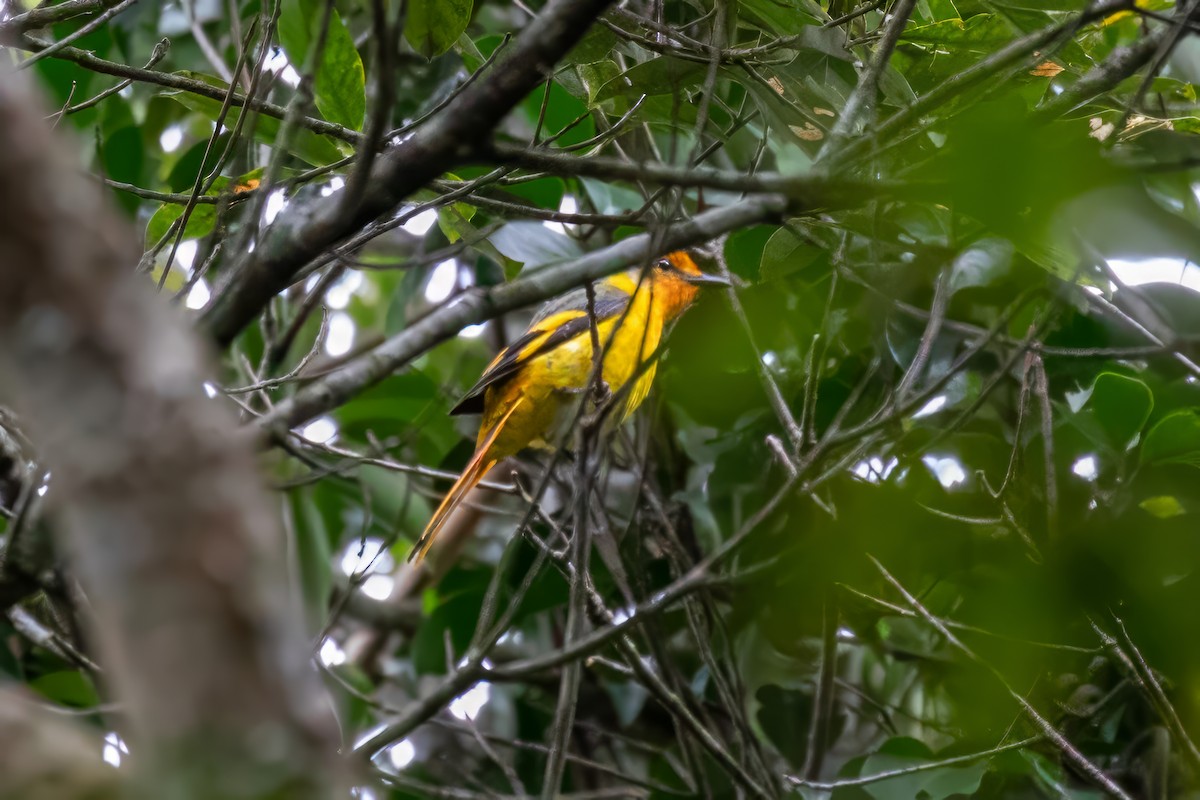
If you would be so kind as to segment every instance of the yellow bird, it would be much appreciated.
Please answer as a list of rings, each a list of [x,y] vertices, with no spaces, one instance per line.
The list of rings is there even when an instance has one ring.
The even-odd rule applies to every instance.
[[[594,368],[592,336],[599,342],[603,359],[601,377],[619,405],[614,415],[618,422],[628,417],[646,398],[657,368],[654,360],[666,325],[688,309],[703,285],[729,285],[724,278],[703,274],[688,254],[681,251],[668,254],[644,275],[638,268],[611,276],[595,284],[593,310],[597,328],[593,334],[586,291],[580,288],[548,303],[536,314],[525,333],[496,356],[475,385],[452,410],[450,414],[481,413],[482,417],[475,453],[433,515],[408,559],[421,560],[456,507],[496,463],[528,447],[554,448],[572,420]]]

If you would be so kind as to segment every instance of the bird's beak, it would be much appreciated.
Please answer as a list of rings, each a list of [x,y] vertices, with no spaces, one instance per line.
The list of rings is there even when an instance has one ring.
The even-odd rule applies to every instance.
[[[727,287],[731,286],[731,282],[726,278],[722,276],[701,273],[699,274],[688,274],[685,279],[688,283],[699,286],[714,286]]]

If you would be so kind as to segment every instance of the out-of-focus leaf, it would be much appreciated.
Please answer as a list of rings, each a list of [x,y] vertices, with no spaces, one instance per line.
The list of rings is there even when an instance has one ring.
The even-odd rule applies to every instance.
[[[419,628],[412,642],[412,664],[417,674],[445,674],[448,666],[447,661],[447,641],[452,646],[454,654],[461,653],[469,642],[478,618],[478,611],[482,598],[478,592],[464,591],[441,601]]]
[[[924,328],[924,324],[913,319],[899,315],[893,315],[888,321],[886,332],[888,345],[893,358],[899,367],[906,369],[912,364],[917,354]],[[935,339],[927,361],[924,374],[927,380],[935,380],[944,376],[953,364],[958,348],[958,339],[941,331]]]
[[[726,264],[731,272],[745,279],[752,279],[758,273],[766,246],[774,234],[779,229],[764,225],[761,225],[733,232],[726,240],[724,250]]]
[[[975,15],[965,20],[958,18],[945,20],[928,25],[907,27],[901,37],[903,41],[943,48],[951,46],[979,51],[989,49],[1006,44],[1012,40],[1012,25],[998,15]]]
[[[765,684],[758,689],[754,699],[758,709],[755,719],[765,734],[794,767],[800,768],[803,764],[809,736],[808,722],[813,712],[812,693],[782,687],[774,684]]]
[[[1177,497],[1169,495],[1160,495],[1143,500],[1138,504],[1140,508],[1160,519],[1166,519],[1188,513]]]
[[[1200,414],[1193,410],[1182,410],[1168,415],[1155,424],[1146,435],[1141,451],[1141,460],[1148,464],[1162,464],[1179,463],[1200,467]]]
[[[1124,452],[1144,426],[1153,408],[1153,393],[1143,381],[1113,372],[1103,372],[1096,378],[1088,404],[1109,439],[1109,443],[1119,452]]]
[[[315,103],[325,119],[355,130],[361,130],[365,112],[365,77],[363,65],[351,35],[336,10],[331,10],[319,67],[313,85]],[[320,27],[325,14],[324,5],[320,0],[282,0],[278,28],[280,41],[295,69],[303,69],[310,50],[321,34]],[[410,18],[406,32],[411,29],[413,8],[410,4]],[[439,2],[438,6],[450,6],[453,2]]]
[[[437,392],[437,387],[429,377],[417,370],[410,369],[402,373],[391,376],[360,394],[336,411],[337,420],[344,431],[361,434],[370,428],[386,429],[396,425],[417,423],[428,412]]]
[[[199,174],[207,175],[216,166],[232,135],[232,131],[226,131],[219,135],[209,149],[209,139],[198,141],[183,154],[172,168],[167,178],[167,184],[172,192],[186,192],[192,189]]]
[[[417,51],[428,58],[438,56],[450,49],[466,29],[472,13],[472,0],[410,0],[404,32],[406,39]]]
[[[140,180],[144,159],[141,133],[139,128],[131,126],[119,129],[103,138],[102,148],[104,171],[112,179],[126,183],[136,183]],[[138,198],[119,193],[115,195],[127,209],[136,208]]]
[[[148,248],[156,244],[170,229],[173,224],[182,217],[185,208],[184,204],[164,203],[151,217],[146,230],[146,244]],[[216,206],[210,203],[195,205],[183,233],[183,240],[197,239],[210,233],[214,227],[216,216]]]
[[[878,635],[891,651],[915,657],[943,660],[948,658],[948,648],[930,628],[917,619],[906,617],[890,616],[880,619],[876,625]]]
[[[781,279],[811,264],[824,253],[823,249],[800,239],[788,228],[779,228],[767,242],[763,251],[760,267],[762,279],[769,280]]]
[[[30,682],[30,687],[54,702],[62,705],[80,708],[92,708],[99,704],[100,700],[97,690],[91,680],[79,670],[64,670],[43,675]]]
[[[317,495],[329,498],[329,491],[321,491],[324,487],[314,490],[299,490],[292,493],[292,508],[295,533],[296,554],[306,614],[310,629],[319,629],[326,612],[332,586],[332,566],[331,536],[316,500]]]
[[[616,712],[618,720],[622,727],[628,727],[636,721],[642,710],[649,695],[648,690],[639,683],[632,681],[615,682],[611,681],[604,681],[603,686],[611,701]]]
[[[982,760],[964,765],[943,767],[887,779],[869,784],[863,788],[876,800],[898,800],[902,798],[925,798],[929,800],[941,800],[953,796],[971,796],[978,790],[987,766],[987,760]],[[868,757],[862,769],[863,775],[871,775],[924,765],[937,760],[923,743],[918,740],[898,737],[885,742],[878,752]]]
[[[958,255],[953,262],[949,285],[950,290],[955,292],[963,288],[987,286],[1001,279],[1008,271],[1012,263],[1014,248],[1008,240],[996,238],[985,238],[974,243]]]
[[[1082,261],[1079,246],[1080,226],[1085,221],[1078,212],[1070,218],[1078,222],[1074,225],[1063,218],[1072,202],[1103,187],[1122,187],[1131,177],[1102,159],[1097,143],[1079,141],[1078,131],[1065,126],[1035,126],[1029,121],[1021,98],[1010,95],[999,101],[982,103],[956,117],[946,128],[946,144],[923,171],[931,179],[945,181],[959,209],[984,222],[997,235],[1009,239],[1020,251],[1047,270],[1066,279],[1078,278]],[[1125,223],[1109,215],[1105,227],[1115,233]]]

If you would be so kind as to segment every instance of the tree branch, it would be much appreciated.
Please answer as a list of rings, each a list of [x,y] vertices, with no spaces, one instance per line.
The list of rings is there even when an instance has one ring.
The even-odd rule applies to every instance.
[[[66,21],[96,11],[103,11],[119,4],[123,0],[68,0],[65,2],[50,6],[40,6],[0,23],[0,36],[18,34]]]
[[[380,155],[365,184],[361,202],[349,213],[342,213],[340,198],[317,198],[278,218],[257,249],[237,264],[201,318],[203,326],[221,346],[229,344],[277,293],[288,287],[299,269],[314,256],[394,208],[407,197],[474,153],[511,109],[548,75],[553,65],[579,41],[593,21],[612,0],[551,0],[520,34],[489,74],[464,89],[442,112]]]
[[[256,423],[260,443],[267,444],[301,424],[335,408],[409,363],[412,359],[453,336],[464,327],[480,323],[504,313],[540,302],[588,281],[601,278],[657,255],[649,249],[658,245],[667,251],[693,245],[727,232],[775,218],[783,213],[787,201],[775,195],[764,195],[704,213],[690,220],[673,225],[659,236],[655,231],[630,237],[613,246],[568,263],[540,270],[507,284],[484,291],[470,291],[456,301],[437,309],[365,354],[307,386],[263,415]]]
[[[0,379],[55,478],[47,502],[58,504],[58,531],[87,594],[107,683],[123,704],[148,796],[250,800],[271,797],[324,798],[336,791],[327,713],[279,557],[283,543],[251,453],[220,434],[235,425],[225,408],[204,396],[206,359],[184,319],[155,298],[130,268],[137,260],[136,242],[123,221],[105,205],[103,191],[52,145],[41,106],[22,77],[8,75],[0,83],[0,359]]]
[[[246,96],[234,93],[230,94],[229,90],[180,75],[139,68],[99,58],[89,51],[69,46],[55,50],[54,58],[70,61],[90,71],[187,92],[222,102],[230,95],[230,102],[233,107],[248,107],[267,116],[282,120],[286,115],[286,109],[275,104],[255,99],[248,102]],[[361,139],[361,134],[343,126],[312,117],[303,117],[298,124],[315,133],[329,136],[354,145]],[[52,43],[41,41],[27,34],[15,40],[14,46],[36,53],[51,47]]]
[[[780,194],[786,196],[797,210],[808,211],[818,208],[836,209],[858,204],[867,197],[874,198],[907,190],[919,191],[918,185],[886,181],[857,181],[850,179],[836,179],[820,174],[786,175],[775,173],[748,174],[744,172],[693,166],[676,166],[659,162],[626,160],[600,157],[576,157],[543,148],[529,148],[496,142],[481,155],[490,162],[566,176],[579,176],[671,186],[705,188],[733,192]]]

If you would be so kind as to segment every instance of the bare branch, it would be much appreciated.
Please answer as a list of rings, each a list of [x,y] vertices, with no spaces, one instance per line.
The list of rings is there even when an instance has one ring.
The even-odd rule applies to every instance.
[[[203,325],[220,345],[228,344],[254,318],[276,293],[288,287],[299,269],[318,253],[397,206],[402,200],[472,154],[510,110],[543,80],[550,69],[581,37],[611,0],[551,0],[509,47],[489,74],[467,87],[435,117],[378,156],[353,213],[343,213],[340,198],[319,198],[277,220],[261,246],[230,271],[232,276],[203,314]]]

